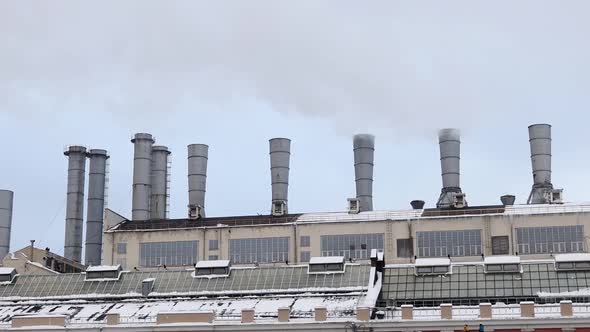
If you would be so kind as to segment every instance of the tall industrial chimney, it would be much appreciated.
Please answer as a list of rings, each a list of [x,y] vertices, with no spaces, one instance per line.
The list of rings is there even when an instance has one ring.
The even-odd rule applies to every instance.
[[[152,166],[151,189],[151,202],[150,209],[151,219],[163,219],[167,218],[166,211],[167,213],[167,203],[168,197],[167,188],[168,168],[168,164],[170,152],[166,146],[152,146]]]
[[[359,212],[373,210],[373,199],[372,195],[373,183],[374,153],[374,145],[375,139],[373,135],[365,134],[356,134],[353,139],[354,163],[355,171],[356,197],[359,203]]]
[[[534,184],[526,204],[540,204],[561,203],[561,189],[554,189],[551,180],[551,125],[547,124],[535,124],[528,127],[532,167]]]
[[[67,199],[64,250],[64,256],[69,259],[79,262],[81,262],[82,243],[83,235],[83,220],[85,175],[86,159],[86,148],[82,146],[71,146],[64,153],[69,159],[68,164]]]
[[[152,146],[154,142],[152,135],[145,133],[137,133],[131,141],[134,145],[134,161],[133,176],[132,209],[132,220],[146,220],[150,219],[150,206],[151,182]]]
[[[107,159],[109,158],[106,150],[98,149],[91,149],[88,154],[89,162],[89,173],[88,188],[87,211],[86,232],[85,247],[85,265],[101,265],[102,239],[104,211],[106,172]]]
[[[291,140],[286,138],[274,138],[269,140],[271,175],[272,197],[272,202],[271,213],[274,215],[283,215],[288,213],[288,194],[289,176],[290,154],[290,148]]]
[[[0,190],[0,261],[8,254],[10,246],[11,228],[12,221],[13,201],[13,192],[9,190]]]
[[[464,193],[462,193],[460,186],[460,133],[458,129],[443,129],[439,131],[440,158],[441,162],[441,170],[443,186],[437,205],[438,208],[461,208],[467,206]]]
[[[205,205],[206,183],[207,174],[208,152],[208,145],[202,144],[192,144],[187,146],[188,154],[188,178],[189,200],[189,217],[196,218],[205,217]]]

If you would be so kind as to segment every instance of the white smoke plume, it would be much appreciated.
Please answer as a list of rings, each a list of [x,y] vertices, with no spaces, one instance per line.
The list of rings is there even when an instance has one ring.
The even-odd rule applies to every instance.
[[[149,113],[195,111],[195,103],[204,100],[222,103],[246,99],[266,103],[278,112],[296,112],[332,119],[337,126],[348,131],[387,128],[404,134],[448,126],[474,126],[503,121],[521,112],[542,117],[551,115],[558,108],[576,111],[588,110],[590,78],[588,42],[590,3],[586,1],[503,1],[486,3],[469,1],[370,1],[114,1],[94,2],[68,1],[5,1],[0,3],[0,112],[17,112],[27,117],[39,112],[101,110],[134,119],[139,112],[149,119]]]

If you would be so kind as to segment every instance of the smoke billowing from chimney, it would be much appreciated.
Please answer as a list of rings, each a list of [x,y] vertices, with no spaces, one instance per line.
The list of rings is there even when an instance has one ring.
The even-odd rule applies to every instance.
[[[373,176],[374,162],[375,138],[373,135],[365,134],[356,134],[353,139],[354,164],[355,172],[356,197],[359,201],[359,211],[373,211]]]

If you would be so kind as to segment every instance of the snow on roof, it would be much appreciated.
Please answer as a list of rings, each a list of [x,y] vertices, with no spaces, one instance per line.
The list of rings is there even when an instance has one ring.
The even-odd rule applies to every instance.
[[[119,265],[112,266],[106,265],[98,265],[96,266],[89,266],[86,270],[86,272],[96,272],[113,271],[117,271],[122,267]]]
[[[505,255],[507,256],[486,256],[484,259],[484,263],[485,265],[492,264],[519,264],[520,262],[520,257],[518,256],[511,256]]]
[[[590,261],[590,254],[588,253],[571,253],[569,254],[556,254],[554,257],[556,262],[569,262],[586,261]]]
[[[313,213],[303,214],[297,218],[297,222],[331,222],[354,221],[371,221],[394,220],[404,220],[418,218],[422,215],[422,210],[403,210],[399,211],[366,211],[355,214],[351,214],[347,212],[319,213]]]
[[[450,265],[450,259],[446,258],[418,258],[417,260],[416,258],[415,266],[446,266]]]
[[[12,274],[15,269],[16,268],[8,267],[0,267],[0,275]]]
[[[344,257],[342,256],[326,256],[322,257],[314,257],[310,258],[309,264],[329,264],[344,263]]]
[[[204,261],[200,261],[196,263],[195,268],[210,268],[225,267],[229,267],[230,261],[228,260],[206,260]]]
[[[524,205],[520,205],[506,206],[504,214],[515,215],[547,214],[564,213],[575,213],[590,212],[590,203],[580,203],[576,204],[572,203],[567,203],[565,204],[542,204]]]

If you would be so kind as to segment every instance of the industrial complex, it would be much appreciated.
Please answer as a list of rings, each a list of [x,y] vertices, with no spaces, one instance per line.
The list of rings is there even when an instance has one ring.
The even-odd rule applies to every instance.
[[[0,190],[0,254],[3,258],[0,270],[0,329],[136,330],[253,331],[285,329],[307,331],[448,331],[485,325],[487,331],[542,330],[547,332],[590,329],[590,205],[563,202],[563,190],[554,186],[551,177],[551,125],[537,124],[528,127],[533,181],[527,204],[515,205],[515,196],[504,194],[496,205],[470,206],[460,183],[460,132],[455,129],[439,130],[442,188],[436,206],[425,206],[424,201],[413,200],[407,210],[373,210],[373,177],[375,138],[367,134],[354,135],[353,142],[356,196],[348,199],[348,210],[329,213],[295,213],[289,210],[288,198],[291,140],[282,137],[269,140],[271,190],[268,215],[212,217],[206,215],[208,145],[191,143],[187,148],[188,178],[187,213],[184,219],[169,218],[169,148],[157,144],[152,134],[138,133],[131,139],[134,154],[131,217],[105,208],[109,155],[106,150],[71,145],[64,153],[68,160],[64,253],[63,257],[33,245],[14,251],[10,243],[13,191]]]

